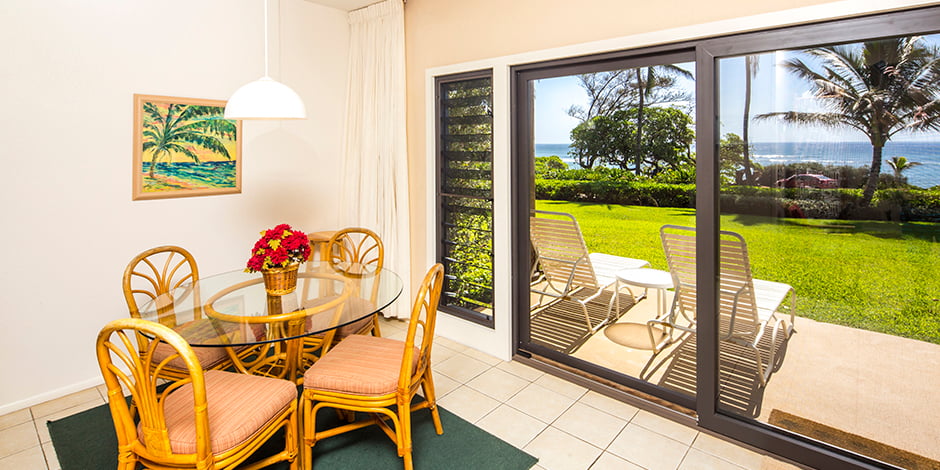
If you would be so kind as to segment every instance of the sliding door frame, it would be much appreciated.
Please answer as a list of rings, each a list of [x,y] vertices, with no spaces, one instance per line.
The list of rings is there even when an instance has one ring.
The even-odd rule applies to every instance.
[[[784,49],[798,49],[827,44],[849,43],[901,35],[937,32],[940,28],[940,5],[899,11],[848,18],[643,48],[522,65],[512,66],[511,91],[512,201],[511,205],[513,281],[513,341],[515,353],[526,357],[535,354],[555,360],[562,354],[525,342],[529,335],[528,319],[529,299],[528,270],[530,259],[528,219],[534,197],[532,132],[534,121],[532,80],[649,64],[650,57],[658,55],[687,54],[692,49],[696,66],[696,211],[698,266],[697,280],[698,286],[697,311],[715,313],[718,309],[718,234],[720,229],[718,135],[719,78],[716,62],[722,58],[755,54]],[[717,315],[698,315],[697,392],[694,399],[621,374],[616,381],[638,390],[696,410],[699,426],[772,453],[815,468],[898,468],[755,420],[750,420],[719,410]],[[611,371],[567,356],[565,362],[600,377],[611,377]]]
[[[717,61],[723,58],[762,53],[785,49],[802,49],[819,45],[846,43],[897,36],[940,31],[940,7],[927,7],[903,11],[768,30],[703,40],[696,44],[696,71],[697,117],[696,122],[697,178],[697,241],[698,265],[697,282],[700,287],[697,308],[699,312],[716,312],[718,308],[718,233],[720,229],[718,162],[719,78]],[[719,395],[717,373],[718,360],[717,315],[699,315],[697,360],[699,369],[696,409],[702,427],[816,468],[898,468],[891,465],[752,420],[747,420],[718,410]]]
[[[532,183],[534,150],[532,146],[534,123],[534,90],[531,83],[535,80],[567,76],[578,74],[613,70],[639,68],[648,66],[691,62],[695,61],[695,49],[691,43],[678,43],[634,50],[577,57],[512,67],[512,120],[511,143],[513,151],[512,164],[512,217],[513,223],[512,246],[514,272],[513,295],[513,312],[529,312],[529,295],[528,272],[521,268],[531,264],[528,219],[534,199],[534,188]],[[590,374],[663,399],[689,409],[695,406],[694,397],[656,386],[634,377],[607,369],[596,365],[526,341],[530,336],[529,324],[524,315],[518,313],[513,315],[514,351],[524,356],[536,355],[574,367]]]

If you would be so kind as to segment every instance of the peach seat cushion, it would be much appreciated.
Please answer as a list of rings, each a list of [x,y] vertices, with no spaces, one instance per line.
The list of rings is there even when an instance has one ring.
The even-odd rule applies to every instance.
[[[216,336],[235,342],[244,342],[244,334],[236,328],[228,327],[225,335],[221,335],[218,324],[208,319],[197,319],[177,326],[173,329],[185,336],[192,334],[192,330],[205,332],[201,334],[204,338],[212,338]],[[193,351],[204,369],[209,369],[228,359],[229,355],[223,347],[206,346],[205,347],[193,346]],[[167,344],[161,342],[156,346],[153,357],[154,363],[159,363],[171,355],[176,355],[176,350]],[[169,361],[168,365],[177,369],[186,369],[185,362],[178,356]],[[257,328],[264,325],[251,325],[257,338],[258,334]],[[243,351],[248,346],[233,347],[235,351]],[[185,329],[190,331],[184,335]]]
[[[405,346],[404,342],[387,338],[359,335],[352,335],[342,341],[308,369],[304,375],[304,388],[369,396],[377,396],[396,393]],[[412,371],[417,365],[419,349],[414,348]]]
[[[212,452],[216,454],[226,451],[245,441],[264,425],[289,406],[297,397],[296,385],[286,380],[213,370],[204,372],[208,407],[210,443]],[[186,384],[170,394],[166,399],[164,405],[165,419],[172,451],[178,454],[191,454],[196,452],[196,435],[193,402],[192,385]],[[143,442],[143,432],[138,424],[138,436]]]
[[[351,297],[344,306],[345,311],[344,316],[348,318],[362,316],[375,311],[375,305],[368,300],[356,297]],[[330,328],[335,313],[335,309],[330,309],[307,318],[305,326],[307,331],[318,330],[322,330]],[[350,324],[341,327],[336,330],[336,338],[343,338],[354,334],[364,327],[373,320],[371,315]],[[328,300],[332,300],[333,296],[322,299],[317,299],[303,304],[303,308],[311,308]],[[318,333],[313,337],[323,337],[323,333]]]
[[[229,358],[228,354],[224,348],[220,347],[192,347],[193,352],[204,369],[209,369],[225,360]],[[162,342],[157,344],[154,350],[153,359],[153,363],[159,363],[171,355],[177,354],[176,350],[171,346]],[[168,365],[178,369],[186,369],[185,362],[178,356],[168,362]]]

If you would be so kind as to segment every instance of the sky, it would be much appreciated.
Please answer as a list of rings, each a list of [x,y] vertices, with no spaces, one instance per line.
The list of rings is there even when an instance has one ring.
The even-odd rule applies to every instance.
[[[752,82],[750,116],[777,111],[818,111],[822,109],[812,96],[806,83],[789,72],[779,64],[794,54],[785,50],[760,54],[757,73]],[[535,128],[535,143],[540,144],[570,144],[570,131],[580,121],[567,115],[567,111],[573,104],[586,108],[588,99],[576,76],[567,76],[536,81]],[[719,117],[722,135],[731,132],[740,135],[742,131],[745,82],[744,57],[720,59],[718,66],[720,79]],[[751,142],[826,141],[851,141],[868,142],[867,137],[860,131],[848,128],[844,129],[820,128],[787,124],[774,120],[752,121],[749,130]],[[940,140],[936,134],[902,134],[896,136],[891,140]],[[694,91],[694,82],[680,78],[678,85]],[[940,44],[940,35],[926,36],[927,42],[932,45]]]

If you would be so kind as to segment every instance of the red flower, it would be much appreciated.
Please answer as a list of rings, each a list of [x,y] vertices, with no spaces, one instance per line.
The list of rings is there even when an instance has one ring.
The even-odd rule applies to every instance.
[[[260,271],[263,267],[264,257],[260,255],[256,255],[251,257],[248,261],[247,265],[247,269],[252,272]]]
[[[285,264],[290,258],[289,253],[282,248],[274,249],[270,254],[270,258],[271,264],[279,266]]]
[[[247,263],[246,272],[255,272],[267,269],[285,267],[293,263],[298,263],[308,261],[310,254],[310,248],[309,241],[305,233],[299,230],[294,230],[287,224],[279,224],[273,228],[261,232],[262,237],[253,245],[252,254]]]
[[[291,233],[288,237],[283,240],[282,245],[285,249],[293,251],[300,249],[305,245],[309,246],[309,242],[305,234],[296,231]]]

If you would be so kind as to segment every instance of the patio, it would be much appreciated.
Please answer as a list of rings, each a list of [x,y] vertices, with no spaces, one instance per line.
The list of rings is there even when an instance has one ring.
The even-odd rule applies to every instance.
[[[766,387],[760,387],[754,372],[754,359],[748,352],[722,347],[721,403],[726,410],[784,427],[792,427],[792,420],[784,419],[789,414],[801,418],[807,426],[828,430],[832,438],[859,445],[869,439],[872,450],[859,450],[870,455],[880,452],[903,454],[900,458],[935,465],[940,458],[940,433],[935,424],[940,421],[940,408],[929,401],[923,404],[925,398],[933,396],[940,385],[938,375],[933,372],[940,363],[940,346],[929,343],[820,322],[798,317],[795,323],[796,331],[778,353],[780,368],[771,377]],[[652,351],[629,348],[612,342],[601,328],[573,351],[573,356],[637,378],[646,367],[645,380],[689,394],[694,393],[695,365],[694,334],[684,337],[653,357]],[[620,316],[618,323],[628,322],[643,323],[654,316],[656,304],[654,295],[636,303]],[[770,348],[766,341],[762,349]]]

